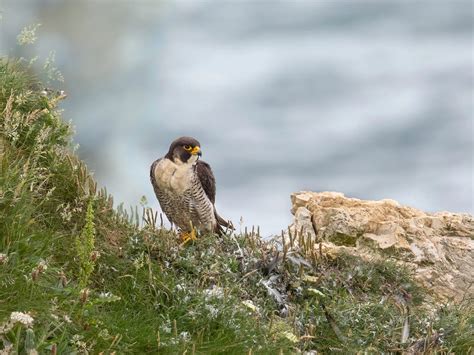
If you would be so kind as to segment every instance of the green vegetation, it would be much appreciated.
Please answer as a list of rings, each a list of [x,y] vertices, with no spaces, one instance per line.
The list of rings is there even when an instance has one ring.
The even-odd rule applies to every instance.
[[[103,190],[99,190],[84,164],[74,153],[71,144],[71,127],[62,120],[57,105],[63,97],[60,92],[44,92],[34,76],[15,61],[1,60],[0,68],[0,351],[16,353],[87,353],[289,353],[314,350],[325,353],[366,351],[376,353],[410,350],[467,353],[474,349],[474,310],[471,301],[434,310],[426,301],[424,293],[412,280],[408,272],[392,262],[368,261],[348,256],[331,259],[318,252],[310,242],[300,249],[279,251],[277,242],[263,241],[255,232],[223,237],[205,236],[193,243],[181,247],[175,233],[160,226],[157,214],[145,207],[142,213],[114,209],[112,198]]]

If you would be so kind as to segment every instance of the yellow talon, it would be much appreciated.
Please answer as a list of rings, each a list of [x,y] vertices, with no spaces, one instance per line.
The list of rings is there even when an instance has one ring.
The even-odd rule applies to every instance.
[[[197,240],[196,231],[193,227],[191,230],[191,232],[183,232],[181,236],[182,242],[180,245],[180,246],[184,246],[185,245],[190,241],[192,241]]]

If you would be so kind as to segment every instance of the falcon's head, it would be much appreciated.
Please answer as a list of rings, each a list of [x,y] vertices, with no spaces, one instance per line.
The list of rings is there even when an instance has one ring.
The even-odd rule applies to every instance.
[[[165,157],[173,161],[177,164],[191,164],[197,161],[201,154],[200,143],[195,139],[191,137],[180,137],[173,141],[170,146],[169,150]]]

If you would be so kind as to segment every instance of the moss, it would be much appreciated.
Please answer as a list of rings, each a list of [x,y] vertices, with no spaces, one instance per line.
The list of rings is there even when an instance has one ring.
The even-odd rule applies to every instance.
[[[328,238],[331,242],[338,246],[342,246],[355,247],[358,239],[356,236],[349,235],[342,233],[336,233],[329,238]]]

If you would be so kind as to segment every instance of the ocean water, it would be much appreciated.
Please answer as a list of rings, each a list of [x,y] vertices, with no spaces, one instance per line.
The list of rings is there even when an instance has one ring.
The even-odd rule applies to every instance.
[[[66,80],[61,86],[68,92],[64,116],[76,125],[80,156],[86,160],[101,185],[105,185],[117,200],[135,206],[144,194],[151,206],[159,208],[148,179],[150,162],[165,154],[171,141],[180,135],[192,135],[202,142],[203,158],[212,165],[217,181],[217,207],[221,215],[245,226],[260,225],[263,235],[277,233],[291,222],[289,194],[302,190],[343,192],[347,196],[365,199],[389,198],[428,211],[446,210],[473,213],[473,8],[469,1],[275,1],[86,1],[80,2],[3,0],[0,49],[2,54],[45,57],[50,50],[56,50],[56,61]],[[30,48],[19,48],[14,42],[22,26],[41,22],[36,45]]]

